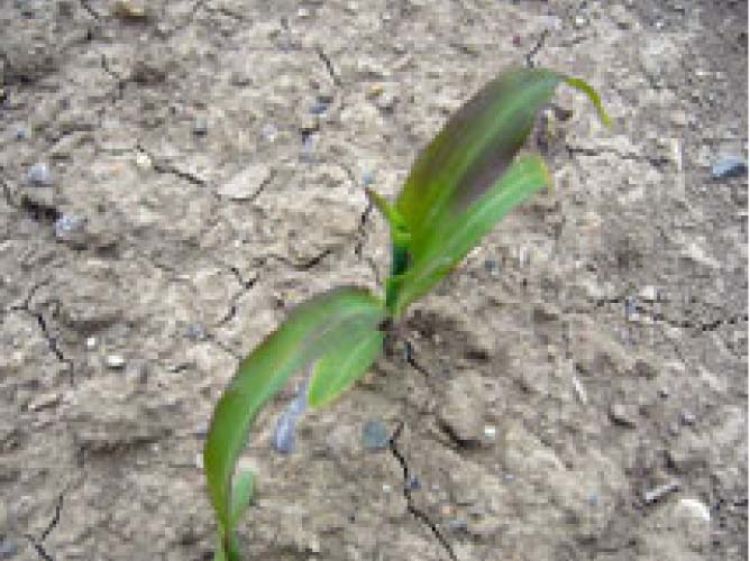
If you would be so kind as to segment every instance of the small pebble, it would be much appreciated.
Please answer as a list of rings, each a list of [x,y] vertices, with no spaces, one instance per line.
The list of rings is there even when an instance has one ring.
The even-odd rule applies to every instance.
[[[7,538],[2,538],[0,541],[0,559],[4,560],[12,558],[18,554],[18,546]]]
[[[636,426],[636,422],[629,414],[625,406],[620,403],[613,403],[610,408],[610,417],[614,423],[624,426],[632,428]]]
[[[383,484],[382,487],[383,492],[386,493],[390,493],[392,488],[391,487],[389,484]]]
[[[625,314],[626,320],[630,321],[637,319],[638,312],[637,311],[637,301],[633,296],[628,296],[625,300]]]
[[[47,164],[42,162],[38,162],[30,167],[27,173],[27,179],[30,184],[37,187],[50,186],[53,184],[53,180],[51,172]]]
[[[42,394],[31,400],[28,405],[28,411],[38,411],[52,407],[56,405],[60,402],[61,396],[58,392],[50,392],[48,393]]]
[[[95,349],[97,345],[97,341],[96,337],[90,336],[85,341],[85,346],[87,350],[93,350]]]
[[[680,489],[680,482],[674,480],[648,491],[643,494],[643,498],[646,503],[651,504],[657,501],[667,495]]]
[[[314,162],[315,158],[315,146],[317,142],[316,134],[308,134],[304,136],[300,159],[305,162]]]
[[[375,179],[375,175],[374,171],[370,170],[363,172],[362,178],[362,182],[365,187],[367,187],[374,183]]]
[[[205,136],[208,131],[208,124],[206,119],[202,117],[197,117],[194,122],[192,131],[195,136]]]
[[[365,423],[362,430],[362,442],[365,448],[372,451],[384,449],[388,447],[390,440],[390,435],[384,423],[378,420],[370,420]]]
[[[145,152],[138,150],[135,155],[135,163],[137,167],[141,170],[145,171],[151,169],[153,163],[149,155]]]
[[[696,499],[690,498],[683,498],[678,502],[677,507],[680,510],[695,518],[707,523],[711,521],[711,514],[709,508],[702,502]]]
[[[268,142],[274,142],[278,136],[279,132],[277,127],[271,123],[267,123],[262,127],[261,134],[262,138]]]
[[[139,2],[131,0],[117,0],[112,7],[112,12],[114,16],[126,20],[143,20],[147,18],[146,10],[142,2]]]
[[[494,440],[496,436],[497,432],[497,430],[495,426],[490,425],[486,425],[483,430],[483,433],[485,437],[489,440]]]
[[[572,380],[574,390],[577,398],[583,405],[587,405],[588,399],[587,394],[585,388],[579,378],[575,375],[573,375]]]
[[[647,302],[658,302],[658,291],[656,287],[652,285],[645,285],[639,293],[639,297],[643,300]]]
[[[747,173],[747,163],[743,158],[736,156],[728,156],[717,161],[712,167],[711,171],[713,179],[723,179],[741,176]]]
[[[125,367],[126,361],[121,355],[113,354],[106,357],[106,364],[108,368],[115,370],[119,370]]]
[[[312,115],[321,115],[325,113],[328,109],[332,100],[327,97],[320,97],[311,105],[309,110]]]
[[[495,260],[491,259],[487,259],[484,261],[484,265],[485,271],[492,277],[497,279],[500,275],[500,267],[499,263]]]
[[[30,133],[28,128],[24,126],[18,126],[14,132],[14,136],[15,140],[19,141],[28,140],[30,137]]]
[[[64,239],[73,233],[82,229],[85,221],[83,218],[72,215],[66,215],[64,214],[54,222],[54,230],[56,238],[60,239]]]
[[[197,323],[188,325],[185,331],[185,336],[189,339],[197,341],[203,340],[207,337],[206,331],[203,325]]]
[[[455,533],[466,532],[468,529],[468,524],[466,520],[459,518],[454,518],[446,522],[446,528],[451,532],[457,532]]]
[[[683,410],[680,415],[680,419],[683,424],[688,426],[693,425],[696,421],[696,416],[691,412],[687,410]]]

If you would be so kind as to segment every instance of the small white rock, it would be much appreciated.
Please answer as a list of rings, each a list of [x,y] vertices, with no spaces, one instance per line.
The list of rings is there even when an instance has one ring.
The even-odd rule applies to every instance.
[[[709,508],[702,502],[697,499],[691,498],[683,498],[677,504],[676,509],[679,513],[683,513],[688,516],[705,522],[711,522],[711,514]]]
[[[572,380],[573,386],[576,396],[582,404],[586,405],[588,401],[587,394],[585,388],[579,378],[575,375],[573,375]]]
[[[486,425],[484,428],[483,432],[486,439],[493,440],[496,438],[497,430],[495,426],[491,425]]]
[[[106,364],[108,368],[115,370],[121,369],[125,366],[126,362],[124,358],[121,355],[113,354],[106,357]]]
[[[42,394],[37,397],[29,402],[28,407],[29,411],[37,411],[51,407],[57,405],[59,402],[61,397],[59,393],[53,392]]]
[[[96,347],[98,342],[97,341],[96,337],[90,336],[85,341],[85,348],[88,350],[94,350]]]
[[[153,166],[153,162],[148,154],[140,150],[136,152],[135,159],[135,163],[138,168],[144,171],[149,170]]]
[[[30,167],[27,173],[27,179],[30,185],[40,187],[45,187],[53,185],[54,181],[48,165],[42,162],[38,162]]]
[[[658,298],[658,291],[656,287],[651,285],[648,285],[643,287],[639,293],[639,297],[643,300],[647,302],[656,302]]]

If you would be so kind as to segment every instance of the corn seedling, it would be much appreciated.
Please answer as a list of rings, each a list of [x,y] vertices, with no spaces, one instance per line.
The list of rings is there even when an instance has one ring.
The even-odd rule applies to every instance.
[[[364,289],[351,286],[339,287],[313,297],[292,310],[284,322],[244,359],[216,405],[204,450],[204,466],[209,494],[218,521],[217,561],[236,561],[241,558],[234,528],[249,505],[253,486],[253,473],[244,471],[235,474],[237,461],[245,446],[252,423],[263,405],[281,390],[291,375],[303,368],[309,368],[309,377],[277,425],[276,448],[289,448],[296,419],[307,406],[315,408],[331,403],[357,381],[383,352],[388,327],[403,316],[409,305],[425,294],[447,275],[509,211],[552,182],[547,167],[539,154],[519,153],[533,127],[537,113],[549,102],[557,86],[562,82],[586,94],[604,123],[610,122],[597,93],[585,81],[542,68],[509,69],[483,88],[451,117],[445,126],[418,157],[395,203],[368,189],[367,196],[389,224],[391,239],[391,267],[382,298]]]

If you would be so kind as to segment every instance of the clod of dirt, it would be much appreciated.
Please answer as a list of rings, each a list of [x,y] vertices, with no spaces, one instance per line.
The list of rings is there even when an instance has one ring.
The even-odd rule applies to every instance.
[[[253,164],[244,169],[218,188],[218,194],[231,200],[238,201],[251,199],[259,193],[263,186],[271,178],[271,170],[266,164]]]
[[[462,445],[475,444],[481,440],[484,434],[484,390],[482,377],[476,371],[459,372],[456,377],[450,381],[446,390],[444,404],[438,412],[438,418],[440,423],[453,440]]]

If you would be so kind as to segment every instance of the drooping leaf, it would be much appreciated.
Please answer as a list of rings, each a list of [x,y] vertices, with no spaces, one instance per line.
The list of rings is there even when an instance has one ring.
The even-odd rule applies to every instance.
[[[210,497],[217,516],[227,561],[234,561],[236,554],[230,546],[233,540],[233,513],[232,482],[236,461],[245,445],[252,421],[265,402],[281,389],[291,374],[326,352],[339,340],[354,329],[361,329],[367,326],[374,328],[382,321],[384,314],[381,302],[367,291],[352,287],[341,287],[319,295],[293,309],[284,323],[264,340],[240,365],[238,371],[223,393],[215,409],[204,449],[204,466]]]
[[[319,407],[333,401],[345,391],[366,372],[383,350],[384,333],[376,328],[354,329],[328,352],[319,359],[315,365],[308,392],[308,402],[313,407]]]
[[[538,190],[551,184],[551,178],[542,158],[537,155],[526,155],[518,158],[495,184],[465,210],[446,213],[443,217],[440,229],[430,238],[420,259],[407,273],[396,279],[399,283],[398,298],[395,308],[397,315],[409,304],[427,292],[456,266],[466,255],[504,216]]]
[[[434,261],[435,243],[450,243],[450,228],[446,226],[498,184],[498,180],[509,169],[532,128],[537,113],[549,101],[560,82],[564,82],[586,94],[597,110],[602,121],[609,125],[609,119],[595,90],[584,81],[542,68],[520,68],[507,71],[488,84],[453,115],[435,138],[418,157],[394,206],[395,212],[402,220],[409,235],[406,253],[407,270],[397,271],[388,282],[386,304],[390,311],[402,310],[404,305],[425,292],[434,282],[428,280],[436,273],[440,278],[457,263],[453,258]],[[405,298],[399,293],[408,285],[412,294]]]
[[[452,116],[435,138],[418,157],[395,204],[395,208],[403,218],[410,233],[409,251],[412,259],[418,261],[432,233],[441,226],[445,212],[467,207],[493,185],[509,166],[526,140],[538,112],[551,98],[557,85],[563,81],[585,93],[593,102],[603,120],[608,123],[608,118],[595,91],[584,81],[542,68],[519,68],[504,72],[484,87]]]

